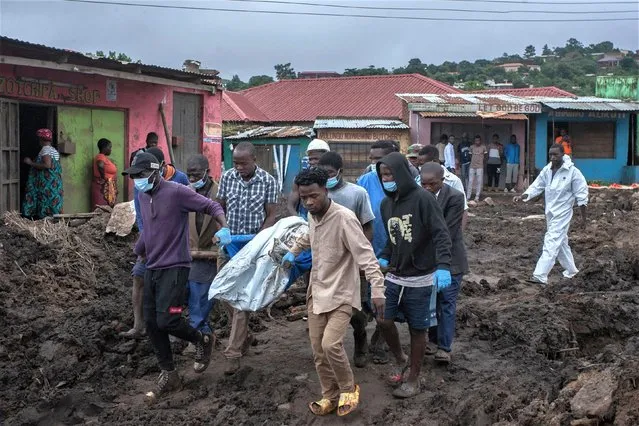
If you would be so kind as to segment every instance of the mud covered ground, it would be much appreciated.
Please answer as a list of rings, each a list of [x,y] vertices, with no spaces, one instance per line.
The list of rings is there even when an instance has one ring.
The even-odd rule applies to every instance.
[[[580,274],[571,281],[560,280],[561,270],[557,265],[546,288],[524,282],[531,274],[541,248],[545,220],[521,218],[544,213],[541,204],[513,206],[507,198],[494,197],[496,205],[474,206],[466,238],[472,272],[465,279],[458,306],[458,324],[452,364],[445,368],[428,359],[423,374],[423,394],[409,401],[393,400],[384,380],[391,366],[372,365],[354,372],[362,388],[361,409],[346,419],[312,417],[305,405],[320,393],[304,321],[286,322],[285,311],[273,309],[274,321],[263,314],[253,315],[251,326],[258,340],[236,375],[225,378],[222,354],[216,350],[211,367],[202,376],[192,373],[190,355],[176,355],[179,369],[185,373],[185,389],[149,409],[143,404],[143,394],[152,388],[158,372],[148,341],[122,341],[116,334],[131,325],[130,288],[131,247],[135,237],[120,238],[103,235],[105,215],[72,230],[67,241],[76,241],[77,246],[40,244],[27,232],[0,225],[0,424],[195,424],[295,425],[310,424],[543,425],[639,425],[639,208],[629,194],[600,196],[599,191],[589,210],[590,222],[584,230],[574,226],[569,236]],[[223,344],[228,331],[225,317],[216,313],[214,319]],[[352,337],[347,336],[347,351],[352,354]]]

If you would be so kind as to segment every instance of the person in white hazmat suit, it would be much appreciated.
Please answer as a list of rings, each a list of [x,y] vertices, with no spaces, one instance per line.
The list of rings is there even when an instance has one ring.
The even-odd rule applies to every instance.
[[[544,238],[543,250],[530,281],[542,284],[547,284],[549,274],[557,259],[564,269],[563,276],[567,278],[573,278],[578,272],[568,241],[568,232],[573,214],[573,208],[575,201],[580,208],[581,217],[583,227],[586,223],[586,208],[588,201],[588,187],[584,176],[575,166],[570,157],[564,154],[564,148],[560,145],[553,145],[549,151],[550,163],[544,167],[539,175],[528,189],[520,196],[514,197],[513,202],[528,201],[537,197],[545,191],[545,214],[547,222],[547,231]]]

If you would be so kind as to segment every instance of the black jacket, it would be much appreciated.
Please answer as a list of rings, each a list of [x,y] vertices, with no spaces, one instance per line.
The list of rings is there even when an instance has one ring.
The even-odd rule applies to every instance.
[[[447,185],[444,184],[436,198],[442,210],[449,232],[452,244],[451,255],[451,263],[450,272],[454,275],[468,273],[468,265],[465,244],[463,239],[462,222],[464,212],[465,202],[464,204],[465,197],[463,193]]]
[[[451,261],[451,243],[447,226],[440,208],[434,196],[417,185],[410,172],[407,160],[399,153],[391,153],[383,158],[377,165],[378,178],[381,182],[380,164],[384,164],[392,170],[397,187],[397,191],[392,193],[385,190],[386,196],[381,203],[381,215],[389,239],[380,257],[389,260],[390,271],[397,276],[417,276],[429,274],[438,269],[449,270]]]

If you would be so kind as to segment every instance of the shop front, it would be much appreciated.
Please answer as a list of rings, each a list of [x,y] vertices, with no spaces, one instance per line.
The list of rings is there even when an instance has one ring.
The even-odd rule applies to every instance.
[[[115,61],[91,59],[79,54],[3,38],[0,53],[0,139],[0,211],[19,210],[22,204],[29,167],[22,162],[25,157],[34,158],[40,150],[36,133],[39,128],[50,128],[54,134],[53,146],[60,152],[64,190],[64,213],[88,212],[91,208],[90,190],[93,173],[93,158],[98,154],[97,141],[104,137],[112,142],[111,159],[120,171],[127,167],[130,153],[145,146],[146,135],[153,131],[160,136],[160,148],[164,150],[167,159],[172,157],[178,167],[185,167],[188,156],[200,152],[208,156],[214,176],[219,176],[221,164],[221,136],[220,91],[214,86],[180,80],[194,77],[187,72],[140,65],[138,73],[119,69],[128,66]],[[127,181],[118,177],[119,201],[129,199],[132,193]],[[145,75],[145,69],[153,69],[153,75]]]

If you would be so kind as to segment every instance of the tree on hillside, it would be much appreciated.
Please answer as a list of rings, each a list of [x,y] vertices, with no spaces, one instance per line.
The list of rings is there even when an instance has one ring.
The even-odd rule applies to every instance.
[[[485,89],[485,88],[484,84],[479,81],[472,80],[470,81],[465,82],[464,86],[464,90],[467,91],[476,91]]]
[[[542,55],[547,56],[552,55],[553,53],[553,51],[549,48],[548,44],[544,44],[542,51]]]
[[[570,38],[567,42],[565,48],[568,51],[582,51],[584,47],[582,43],[576,39],[574,38]]]
[[[386,75],[390,74],[389,70],[383,67],[377,67],[373,65],[368,66],[370,67],[364,68],[349,68],[344,70],[343,76],[361,76],[382,75]]]
[[[278,64],[274,66],[276,72],[276,76],[277,80],[292,79],[298,78],[294,69],[292,67],[290,62],[285,64]]]
[[[532,45],[530,45],[526,47],[524,53],[524,58],[529,59],[534,58],[536,55],[536,50],[534,46]]]
[[[248,87],[254,87],[274,82],[274,80],[271,76],[265,75],[260,75],[256,76],[252,76],[249,80],[248,83]]]
[[[232,79],[231,80],[227,82],[225,86],[228,91],[239,91],[247,88],[248,87],[246,83],[241,80],[238,75],[233,75]]]
[[[623,70],[628,71],[637,71],[639,68],[639,66],[635,60],[630,56],[625,56],[620,62],[620,66]]]

